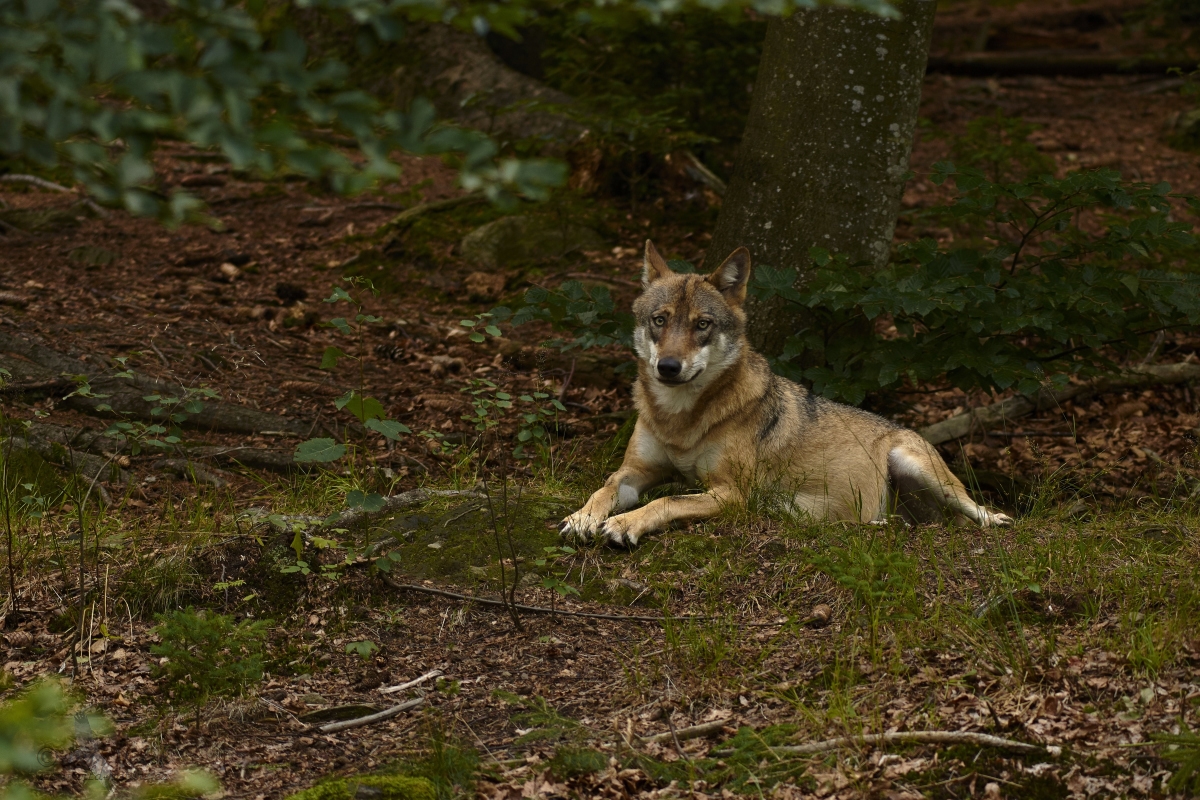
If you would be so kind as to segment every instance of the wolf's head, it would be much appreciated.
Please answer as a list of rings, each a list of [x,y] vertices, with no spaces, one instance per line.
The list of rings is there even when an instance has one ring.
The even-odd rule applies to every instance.
[[[644,259],[643,292],[633,304],[637,324],[634,333],[634,349],[647,368],[642,375],[655,387],[703,387],[737,360],[746,344],[744,339],[746,316],[743,308],[750,269],[750,257],[746,248],[737,248],[710,276],[674,273],[651,242],[647,239]]]

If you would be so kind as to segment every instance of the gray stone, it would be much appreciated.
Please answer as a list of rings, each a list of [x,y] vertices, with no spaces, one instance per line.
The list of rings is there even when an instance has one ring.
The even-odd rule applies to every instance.
[[[606,244],[598,233],[584,226],[571,223],[561,223],[544,217],[508,216],[488,223],[467,234],[461,242],[461,254],[466,260],[481,267],[494,268],[521,262],[555,258],[577,250],[602,248]]]

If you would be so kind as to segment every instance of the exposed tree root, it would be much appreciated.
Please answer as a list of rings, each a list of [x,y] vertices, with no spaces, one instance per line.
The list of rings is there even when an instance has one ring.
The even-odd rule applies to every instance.
[[[817,754],[847,747],[870,746],[905,743],[936,744],[972,744],[1029,753],[1046,753],[1057,755],[1061,748],[1037,745],[977,732],[961,731],[911,731],[841,737],[803,745],[770,747],[773,753],[790,755]],[[732,750],[717,750],[712,755],[722,756],[732,754]]]
[[[50,381],[57,385],[63,375],[86,375],[93,393],[105,397],[87,397],[76,395],[65,399],[63,404],[94,415],[108,417],[126,415],[148,420],[159,420],[150,413],[155,404],[142,399],[148,395],[159,394],[184,397],[187,389],[179,385],[138,374],[129,379],[117,377],[39,343],[6,333],[0,333],[0,365],[10,370],[14,378],[13,387],[35,384],[43,391]],[[307,436],[312,427],[311,423],[267,413],[225,402],[208,400],[201,411],[190,416],[184,425],[198,429],[248,434],[255,434],[265,431],[279,431],[300,436]],[[102,409],[106,405],[111,408],[111,412]]]
[[[468,595],[430,587],[402,583],[384,574],[384,582],[397,589],[470,602],[488,606],[504,608],[514,608],[520,612],[557,615],[623,622],[648,622],[661,625],[670,622],[714,621],[721,618],[701,615],[658,616],[604,614],[526,605],[517,603],[509,604],[501,600]],[[787,623],[776,621],[770,622],[733,622],[739,627],[777,627]],[[801,625],[819,627],[825,623],[828,618],[817,615],[800,620]]]
[[[941,422],[923,428],[918,431],[926,440],[935,445],[968,435],[973,431],[983,429],[1028,415],[1041,410],[1054,409],[1069,400],[1081,400],[1095,395],[1153,385],[1178,384],[1200,379],[1200,364],[1176,363],[1177,364],[1136,366],[1116,375],[1104,376],[1079,384],[1070,385],[1061,390],[1054,391],[1043,389],[1033,396],[1019,395],[957,415]]]
[[[926,71],[980,77],[1027,75],[1091,77],[1112,74],[1139,74],[1167,76],[1174,68],[1188,72],[1195,68],[1195,60],[1145,58],[1137,59],[1097,56],[1067,57],[1002,54],[977,54],[979,55],[929,57]]]
[[[78,471],[87,481],[106,480],[125,484],[129,479],[129,473],[121,468],[108,457],[103,457],[79,450],[39,434],[36,428],[30,428],[24,436],[14,434],[9,438],[7,446],[17,450],[29,450],[40,456],[46,461],[69,470]]]

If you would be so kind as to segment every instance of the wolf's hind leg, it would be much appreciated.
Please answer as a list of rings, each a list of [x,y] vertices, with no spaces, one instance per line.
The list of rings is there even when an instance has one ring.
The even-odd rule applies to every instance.
[[[962,483],[953,475],[937,453],[923,441],[917,444],[896,446],[888,454],[888,474],[898,492],[915,494],[919,501],[930,502],[967,517],[982,527],[1005,526],[1013,524],[1013,520],[1005,514],[989,511],[972,500]]]

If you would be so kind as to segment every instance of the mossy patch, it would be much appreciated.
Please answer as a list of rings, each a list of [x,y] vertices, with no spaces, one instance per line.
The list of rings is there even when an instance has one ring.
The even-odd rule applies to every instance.
[[[321,782],[309,788],[289,796],[287,800],[352,800],[366,798],[374,800],[436,800],[437,796],[434,785],[426,778],[397,775],[360,775],[347,778],[338,778]]]
[[[432,508],[398,517],[383,525],[386,534],[395,539],[393,574],[398,578],[441,581],[464,586],[499,590],[501,578],[500,558],[505,559],[504,581],[512,582],[514,553],[521,586],[542,586],[546,578],[562,580],[579,592],[583,599],[628,605],[635,601],[644,606],[666,598],[666,593],[649,591],[631,582],[616,579],[622,568],[637,555],[615,550],[605,551],[601,571],[591,562],[582,581],[575,561],[583,556],[559,549],[562,544],[556,525],[576,504],[564,498],[527,495],[509,500],[512,525],[511,541],[506,533],[499,498],[493,498],[500,528],[499,549],[487,500],[472,500],[442,509]]]

